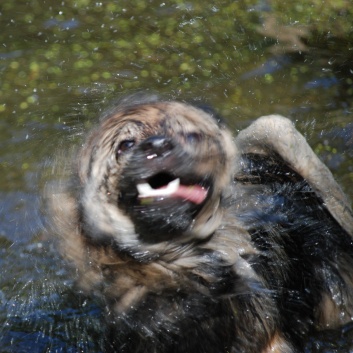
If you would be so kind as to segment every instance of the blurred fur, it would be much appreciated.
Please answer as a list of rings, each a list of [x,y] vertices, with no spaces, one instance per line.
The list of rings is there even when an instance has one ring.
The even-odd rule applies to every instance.
[[[351,320],[353,313],[352,269],[353,265],[352,214],[347,201],[330,173],[315,156],[303,138],[287,119],[277,116],[262,118],[235,139],[212,111],[181,103],[160,101],[155,97],[141,96],[127,99],[104,113],[99,124],[91,133],[76,159],[71,180],[53,195],[53,217],[63,253],[79,271],[79,287],[105,300],[111,329],[106,352],[254,352],[301,352],[307,336],[316,330],[337,327]],[[208,190],[207,199],[198,205],[180,198],[162,198],[143,201],[138,198],[136,184],[147,181],[161,186],[177,176],[186,185],[198,185]],[[297,144],[293,152],[289,141]],[[309,166],[303,159],[309,159]]]

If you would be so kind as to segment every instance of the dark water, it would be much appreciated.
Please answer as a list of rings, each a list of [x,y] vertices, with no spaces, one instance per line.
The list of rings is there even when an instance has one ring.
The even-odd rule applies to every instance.
[[[45,203],[41,197],[43,188],[57,177],[52,168],[58,156],[67,154],[72,145],[79,142],[84,131],[91,126],[100,110],[112,99],[139,90],[158,92],[170,98],[202,101],[213,105],[227,120],[235,132],[244,127],[254,118],[271,113],[279,113],[292,118],[316,151],[328,165],[349,196],[353,197],[353,168],[352,61],[346,42],[331,37],[328,48],[322,35],[310,40],[313,47],[301,52],[289,50],[288,44],[259,33],[266,16],[262,1],[219,2],[208,5],[203,1],[180,2],[142,1],[91,2],[87,0],[67,1],[24,1],[2,0],[0,6],[0,216],[0,352],[100,352],[101,346],[99,305],[71,289],[75,274],[69,272],[56,256],[56,250],[46,230]],[[352,328],[348,326],[341,332],[328,332],[309,341],[307,352],[352,352]],[[316,23],[309,15],[307,21]],[[275,12],[268,4],[267,10]]]

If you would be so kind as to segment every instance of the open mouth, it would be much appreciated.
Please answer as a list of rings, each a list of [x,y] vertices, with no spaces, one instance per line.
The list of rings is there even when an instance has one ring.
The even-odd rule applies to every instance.
[[[208,194],[209,188],[197,183],[185,183],[181,182],[180,178],[176,178],[167,173],[158,173],[147,180],[146,182],[137,184],[138,197],[144,201],[152,201],[159,198],[177,198],[185,200],[198,205],[204,202]]]

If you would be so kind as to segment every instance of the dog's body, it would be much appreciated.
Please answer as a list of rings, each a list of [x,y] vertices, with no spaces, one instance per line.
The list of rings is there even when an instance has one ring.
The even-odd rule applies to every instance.
[[[351,320],[353,313],[353,217],[348,204],[328,169],[318,160],[304,140],[287,119],[276,116],[262,118],[238,135],[234,142],[229,132],[210,111],[175,102],[151,101],[127,101],[106,113],[97,129],[93,131],[78,157],[78,171],[70,186],[54,199],[57,226],[63,246],[63,252],[78,268],[82,288],[103,298],[107,304],[107,317],[113,328],[106,351],[127,352],[191,352],[195,353],[248,352],[276,352],[287,353],[300,352],[306,336],[317,329],[334,328]]]

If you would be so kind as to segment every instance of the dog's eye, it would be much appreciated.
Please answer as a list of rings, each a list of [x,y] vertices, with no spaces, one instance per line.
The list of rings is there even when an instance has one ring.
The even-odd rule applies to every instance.
[[[202,135],[199,133],[194,132],[192,133],[188,133],[186,136],[186,141],[191,144],[197,143],[201,141],[202,139]]]
[[[120,155],[129,150],[135,145],[135,140],[122,140],[124,141],[120,142],[116,150],[116,157],[117,159]]]

